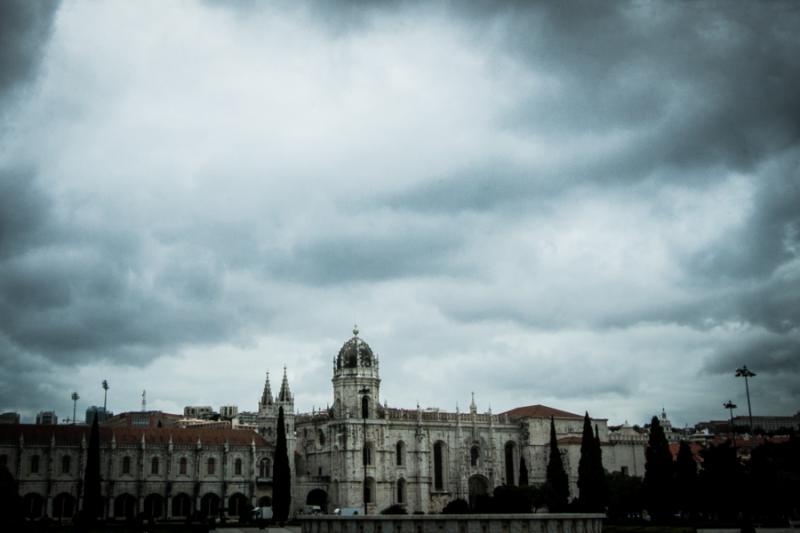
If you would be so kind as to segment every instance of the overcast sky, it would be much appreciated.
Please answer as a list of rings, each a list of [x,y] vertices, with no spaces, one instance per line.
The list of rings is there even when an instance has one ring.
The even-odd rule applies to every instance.
[[[332,359],[358,322],[362,336],[381,357],[382,397],[393,407],[467,408],[473,390],[480,412],[540,403],[617,422],[643,423],[664,407],[676,425],[726,417],[722,403],[732,399],[746,415],[744,383],[733,374],[744,363],[759,375],[750,382],[754,414],[792,415],[800,409],[800,4],[796,2],[542,2],[402,2],[393,7],[365,2],[67,2],[1,1],[0,20],[0,410],[16,410],[29,420],[40,410],[55,409],[61,418],[72,416],[71,391],[79,392],[78,412],[103,401],[101,380],[108,379],[110,410],[137,410],[145,388],[149,408],[179,413],[186,404],[237,404],[242,411],[256,409],[267,370],[276,392],[285,364],[300,412],[330,403]]]

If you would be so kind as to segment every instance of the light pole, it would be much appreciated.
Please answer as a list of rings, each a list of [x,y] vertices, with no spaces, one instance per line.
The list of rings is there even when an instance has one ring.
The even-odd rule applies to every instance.
[[[735,377],[744,377],[745,379],[748,409],[750,432],[752,435],[753,431],[752,411],[749,390],[749,385],[748,378],[757,376],[756,374],[749,370],[746,365],[736,370]]]
[[[102,383],[102,387],[104,390],[104,399],[103,414],[104,420],[106,419],[107,399],[107,392],[109,388],[109,386],[107,380],[103,380]]]
[[[77,400],[80,398],[77,392],[73,392],[71,395],[71,399],[73,400],[73,415],[72,424],[75,425],[76,421],[76,410]]]
[[[364,476],[363,481],[363,492],[364,512],[365,516],[367,514],[368,496],[367,471],[368,460],[367,439],[367,421],[369,406],[367,397],[364,395],[369,394],[370,390],[367,388],[363,388],[358,391],[361,396],[362,404],[363,436],[363,450],[362,452]]]
[[[730,400],[723,404],[724,407],[729,410],[730,416],[730,430],[732,437],[732,441],[735,449],[735,431],[733,419],[733,409],[738,407]]]

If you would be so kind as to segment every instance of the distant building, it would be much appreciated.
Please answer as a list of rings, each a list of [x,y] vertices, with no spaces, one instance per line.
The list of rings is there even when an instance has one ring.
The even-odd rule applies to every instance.
[[[19,413],[13,412],[7,412],[0,414],[0,424],[20,424],[20,417]]]
[[[752,416],[753,428],[756,430],[762,430],[766,432],[773,432],[783,430],[800,430],[800,413],[793,416]],[[748,416],[735,416],[733,419],[734,427],[739,428],[748,428],[750,425],[750,420]]]
[[[240,412],[231,420],[232,428],[240,430],[249,430],[258,431],[258,414],[254,412]]]
[[[221,418],[231,419],[237,416],[238,412],[238,407],[235,405],[225,405],[220,407],[219,413]]]
[[[141,428],[172,427],[177,426],[178,422],[182,417],[176,414],[165,413],[160,411],[135,411],[133,412],[126,412],[111,416],[103,423],[104,426],[121,427],[137,427]]]
[[[85,416],[85,424],[92,424],[94,419],[95,415],[97,415],[98,423],[102,423],[112,416],[113,416],[113,412],[106,411],[103,407],[99,406],[91,406],[86,409]]]
[[[784,431],[800,431],[800,412],[792,416],[752,416],[754,430],[772,433]],[[726,434],[731,433],[731,426],[729,418],[728,420],[715,420],[700,422],[696,424],[695,428],[699,431],[705,431],[715,434]],[[747,416],[737,416],[733,418],[733,423],[736,433],[740,433],[747,432],[750,428],[750,418]]]
[[[216,415],[211,406],[185,406],[183,416],[189,418],[194,418],[209,419]]]
[[[232,425],[231,420],[217,420],[194,418],[189,418],[183,417],[177,421],[177,426],[184,428],[206,428],[227,429],[231,429]]]
[[[36,425],[54,425],[58,424],[58,417],[54,411],[40,411],[36,417]]]

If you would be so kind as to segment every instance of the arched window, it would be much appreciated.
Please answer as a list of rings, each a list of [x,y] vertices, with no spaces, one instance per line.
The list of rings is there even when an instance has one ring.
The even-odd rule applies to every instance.
[[[444,442],[439,441],[434,444],[434,489],[440,491],[444,489],[445,482],[444,479],[444,467],[446,451]]]
[[[53,514],[51,515],[55,518],[73,518],[75,507],[75,500],[73,496],[67,493],[59,493],[54,499],[52,503]]]
[[[259,478],[268,478],[272,477],[271,467],[271,463],[269,458],[264,458],[260,461],[259,468]]]
[[[36,493],[27,493],[22,500],[22,514],[27,518],[37,519],[42,517],[45,506],[45,502],[43,497]]]
[[[470,449],[471,466],[476,467],[474,466],[478,466],[479,462],[480,454],[480,448],[477,446],[472,446],[471,451]]]
[[[510,441],[505,444],[505,461],[506,483],[508,485],[515,485],[514,466],[514,458],[515,444]]]
[[[128,456],[124,456],[122,462],[122,474],[130,474],[131,466],[131,458]]]
[[[69,474],[71,467],[71,457],[67,455],[63,455],[65,456],[62,456],[61,465],[61,472],[65,474]]]
[[[30,473],[34,474],[38,474],[39,472],[39,466],[40,460],[39,455],[33,455],[30,459]]]
[[[153,457],[151,461],[151,474],[156,475],[159,473],[159,458],[157,457]]]
[[[210,475],[215,475],[215,460],[212,456],[211,458],[208,458],[207,465],[207,474]]]
[[[365,419],[369,418],[369,400],[368,396],[364,395],[361,402],[362,418]]]
[[[191,513],[192,500],[188,495],[184,493],[180,493],[173,498],[172,503],[172,513],[173,517],[182,517],[189,516]]]
[[[405,445],[403,441],[398,441],[396,445],[396,466],[403,466],[405,461]]]
[[[373,447],[372,443],[368,442],[365,446],[363,450],[363,465],[373,465]]]
[[[236,458],[234,464],[234,474],[237,475],[241,475],[242,473],[242,461],[240,458]]]
[[[402,504],[406,503],[406,481],[402,478],[397,481],[397,503]]]
[[[320,446],[324,446],[326,441],[324,432],[322,429],[318,430],[318,438],[319,444]]]
[[[186,457],[181,457],[179,463],[179,474],[184,475],[188,474],[187,473],[188,462]]]

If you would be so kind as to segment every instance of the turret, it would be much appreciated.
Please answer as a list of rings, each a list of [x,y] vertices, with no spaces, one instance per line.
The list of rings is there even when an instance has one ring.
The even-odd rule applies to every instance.
[[[278,397],[278,402],[288,403],[292,403],[293,399],[289,387],[286,369],[284,365],[283,379]]]
[[[339,418],[352,417],[361,419],[364,415],[368,418],[376,418],[379,405],[379,392],[380,384],[378,359],[366,342],[359,337],[358,327],[354,326],[353,337],[344,343],[335,360],[333,377],[334,393],[334,417]]]
[[[273,401],[269,377],[269,372],[266,372],[266,377],[261,399],[259,406],[259,412],[263,412],[267,410],[268,406],[272,405]]]

